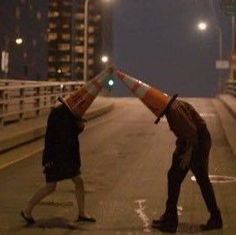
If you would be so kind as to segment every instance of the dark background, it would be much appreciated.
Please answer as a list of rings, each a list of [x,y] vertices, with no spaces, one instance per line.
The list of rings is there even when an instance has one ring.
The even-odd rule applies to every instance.
[[[114,12],[114,51],[114,61],[118,67],[135,77],[170,94],[178,93],[181,96],[215,96],[218,90],[218,78],[219,74],[215,67],[215,61],[218,57],[219,45],[219,35],[216,26],[219,25],[223,32],[223,58],[228,59],[231,52],[231,18],[225,16],[220,7],[220,1],[216,0],[129,0],[114,0],[113,4]],[[118,82],[116,82],[112,93],[117,96],[126,96],[130,94],[126,88]],[[207,31],[201,33],[197,28],[197,24],[200,20],[204,20],[208,22],[209,26]],[[221,74],[224,79],[228,78],[228,71]]]

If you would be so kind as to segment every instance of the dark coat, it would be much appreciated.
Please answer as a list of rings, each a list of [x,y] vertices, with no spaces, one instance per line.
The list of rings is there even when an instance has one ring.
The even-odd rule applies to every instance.
[[[177,137],[175,154],[184,154],[189,147],[192,146],[198,148],[203,145],[209,146],[210,142],[210,135],[205,122],[197,111],[188,103],[181,100],[175,100],[166,114],[167,120],[170,128]]]
[[[46,176],[46,182],[54,182],[68,178],[71,178],[79,174],[79,170],[81,165],[80,157],[79,140],[78,136],[81,131],[78,127],[76,118],[69,110],[64,104],[62,104],[51,111],[48,118],[46,134],[45,139],[45,146],[43,154],[42,163],[44,167],[44,172]]]

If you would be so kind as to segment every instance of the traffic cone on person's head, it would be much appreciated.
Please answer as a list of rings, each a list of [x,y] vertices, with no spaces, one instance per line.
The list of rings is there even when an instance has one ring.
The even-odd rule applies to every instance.
[[[123,82],[132,92],[134,94],[155,114],[157,118],[155,122],[155,124],[157,124],[162,116],[163,116],[173,102],[177,97],[177,94],[172,97],[171,97],[157,89],[152,87],[149,85],[126,74],[120,71],[117,71],[116,74],[117,78]]]
[[[112,73],[113,71],[110,69],[106,69],[94,78],[80,88],[68,97],[66,98],[59,97],[58,100],[69,108],[69,109],[77,118],[81,118],[92,103],[96,97],[103,87],[107,79]]]

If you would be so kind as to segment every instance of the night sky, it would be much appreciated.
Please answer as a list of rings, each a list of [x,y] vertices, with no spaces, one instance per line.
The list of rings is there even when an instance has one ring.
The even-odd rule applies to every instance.
[[[220,8],[219,0],[113,0],[114,18],[114,46],[113,55],[114,61],[118,67],[133,76],[145,82],[166,92],[171,95],[177,93],[181,96],[214,96],[217,91],[217,84],[218,72],[215,68],[215,61],[218,57],[219,39],[219,35],[215,26],[219,24],[223,32],[223,41],[224,47],[223,54],[224,58],[229,58],[231,47],[231,18],[224,15]],[[118,96],[129,95],[128,90],[117,81],[112,93]],[[197,24],[200,19],[206,20],[210,26],[206,32],[200,32],[197,28]],[[227,78],[227,73],[223,73],[224,78]]]

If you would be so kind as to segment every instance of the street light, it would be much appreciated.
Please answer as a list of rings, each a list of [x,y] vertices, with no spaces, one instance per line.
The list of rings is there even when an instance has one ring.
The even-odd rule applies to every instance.
[[[89,4],[90,0],[85,0],[84,5],[84,50],[83,67],[83,79],[86,84],[88,77],[88,18]],[[102,0],[108,2],[112,0]]]
[[[21,45],[23,43],[23,39],[21,38],[16,38],[15,42],[16,42],[17,45]]]
[[[101,55],[101,59],[102,63],[106,64],[107,63],[109,62],[109,57],[107,55],[103,55],[102,57]]]
[[[1,69],[4,73],[5,74],[4,76],[6,80],[8,78],[9,68],[9,61],[10,57],[9,52],[9,45],[12,41],[16,41],[15,42],[18,46],[22,44],[23,44],[23,38],[19,37],[14,40],[11,39],[7,37],[4,37],[4,50],[2,52],[1,65]]]
[[[219,59],[221,62],[223,55],[223,45],[222,47],[223,39],[222,30],[220,26],[218,25],[215,26],[215,27],[217,30],[219,39],[217,40],[219,41],[218,52]],[[198,28],[200,31],[204,31],[206,30],[208,26],[207,23],[202,21],[198,23]],[[219,85],[219,93],[221,90],[221,73],[219,70],[219,79],[218,83],[219,81],[218,87]]]
[[[222,32],[221,28],[217,25],[216,24],[216,28],[218,32],[219,38],[219,47],[218,52],[219,60],[222,60],[222,53],[223,55],[222,50]],[[207,29],[208,25],[206,22],[202,21],[198,23],[198,29],[201,31],[205,31]]]
[[[199,30],[203,31],[207,29],[207,24],[204,22],[199,22],[198,25]]]

